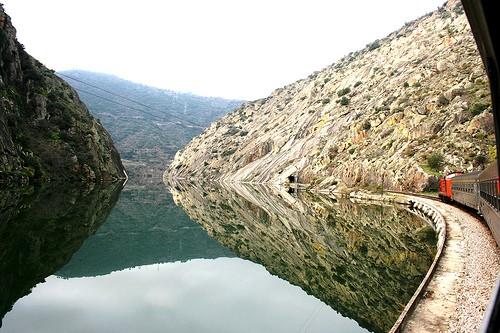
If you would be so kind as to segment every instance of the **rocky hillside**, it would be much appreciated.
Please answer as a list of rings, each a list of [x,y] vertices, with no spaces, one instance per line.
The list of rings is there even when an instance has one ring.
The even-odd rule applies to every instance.
[[[483,165],[493,158],[494,132],[488,83],[474,40],[460,2],[455,0],[450,0],[442,8],[410,23],[383,39],[375,41],[362,50],[349,54],[336,63],[304,79],[276,90],[267,98],[247,103],[213,125],[177,154],[169,169],[170,178],[216,179],[231,182],[284,183],[297,181],[318,188],[334,190],[341,186],[383,186],[395,189],[423,190],[435,184],[435,175],[452,170],[469,170]]]
[[[9,17],[0,4],[0,181],[20,181],[56,179],[92,181],[107,180],[125,177],[119,155],[113,145],[111,138],[100,123],[93,118],[74,90],[50,70],[26,53],[23,46],[16,39],[16,31]]]
[[[58,74],[81,93],[81,99],[88,107],[91,113],[100,120],[111,135],[119,151],[132,183],[155,179],[159,183],[166,165],[172,161],[175,153],[211,123],[241,105],[241,101],[210,97],[205,97],[165,90],[147,86],[121,79],[115,76],[78,70],[64,71]],[[128,100],[106,92],[101,89],[127,97]],[[194,127],[192,123],[201,125]],[[124,105],[132,107],[127,109]],[[101,96],[107,99],[97,98]],[[135,101],[142,104],[130,102]],[[108,100],[120,103],[113,103]]]

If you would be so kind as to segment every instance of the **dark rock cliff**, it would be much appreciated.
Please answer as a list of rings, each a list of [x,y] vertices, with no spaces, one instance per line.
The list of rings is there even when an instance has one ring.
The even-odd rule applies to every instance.
[[[26,182],[32,180],[47,180],[54,179],[92,181],[109,180],[126,177],[118,152],[114,146],[111,138],[100,123],[93,118],[74,90],[65,82],[27,53],[16,38],[16,29],[0,4],[0,181],[15,181]]]

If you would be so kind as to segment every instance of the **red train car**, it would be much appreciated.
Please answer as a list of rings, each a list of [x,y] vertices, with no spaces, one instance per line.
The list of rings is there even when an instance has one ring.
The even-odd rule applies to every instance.
[[[443,178],[439,178],[439,196],[443,201],[448,202],[452,200],[452,192],[453,178],[456,176],[462,174],[457,172],[449,175]]]

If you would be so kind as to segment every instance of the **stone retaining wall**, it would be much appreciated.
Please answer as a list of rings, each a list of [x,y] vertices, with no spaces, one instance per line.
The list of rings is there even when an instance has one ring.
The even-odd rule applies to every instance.
[[[437,251],[434,259],[426,275],[410,300],[402,312],[400,316],[389,332],[392,333],[400,332],[404,331],[405,324],[407,319],[415,307],[425,290],[427,285],[430,281],[441,257],[443,251],[446,238],[446,224],[443,216],[439,213],[437,209],[431,205],[422,202],[415,198],[408,198],[404,201],[409,205],[410,210],[424,219],[431,223],[438,236]]]

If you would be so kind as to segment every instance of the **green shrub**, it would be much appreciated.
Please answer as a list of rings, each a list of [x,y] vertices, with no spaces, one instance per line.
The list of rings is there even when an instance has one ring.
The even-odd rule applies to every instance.
[[[337,156],[338,152],[338,148],[337,146],[333,146],[329,148],[328,155],[331,160],[332,160]]]
[[[438,105],[440,106],[444,106],[449,104],[449,100],[443,95],[440,95],[437,100]]]
[[[361,81],[357,81],[354,85],[354,87],[357,87],[363,83]]]
[[[372,43],[367,45],[369,51],[375,50],[376,49],[380,47],[380,41],[378,40],[376,40]]]
[[[341,97],[338,101],[340,104],[340,105],[344,106],[348,105],[350,101],[347,97],[343,96],[342,95],[342,99]]]
[[[231,136],[237,134],[240,130],[239,128],[232,126],[230,127],[229,128],[226,133],[223,134],[226,136]]]
[[[493,145],[488,148],[488,156],[489,160],[496,160],[497,156],[497,152],[496,147],[497,146]]]
[[[446,19],[450,17],[451,17],[451,16],[450,12],[449,12],[445,10],[441,12],[440,15],[442,19]]]
[[[409,87],[409,83],[407,82],[406,81],[403,85],[404,88],[408,88]]]
[[[485,155],[482,154],[475,156],[474,161],[476,165],[483,166],[488,162],[488,157]]]
[[[230,149],[226,151],[224,151],[221,155],[224,157],[226,157],[235,153],[236,151],[236,149]]]
[[[340,98],[341,97],[351,92],[351,89],[348,87],[341,89],[338,91],[337,90],[337,94]]]
[[[444,160],[444,158],[442,154],[440,153],[433,153],[427,157],[427,163],[430,168],[436,171],[440,170],[443,164]]]
[[[461,3],[457,3],[455,7],[454,6],[453,10],[456,14],[460,15],[464,13],[464,11],[463,7]]]
[[[390,139],[392,140],[388,143],[387,148],[388,149],[392,148],[393,145],[395,141],[395,139]]]
[[[50,131],[49,131],[48,135],[51,140],[54,141],[59,141],[60,139],[60,135],[58,131],[54,130]]]
[[[330,99],[328,98],[322,100],[322,104],[325,104],[323,105],[330,103]]]
[[[366,131],[368,131],[371,127],[371,125],[369,121],[367,120],[366,120],[363,125],[363,129]]]
[[[484,111],[488,106],[487,104],[479,103],[474,103],[469,109],[469,110],[473,115],[474,116],[478,115]]]

